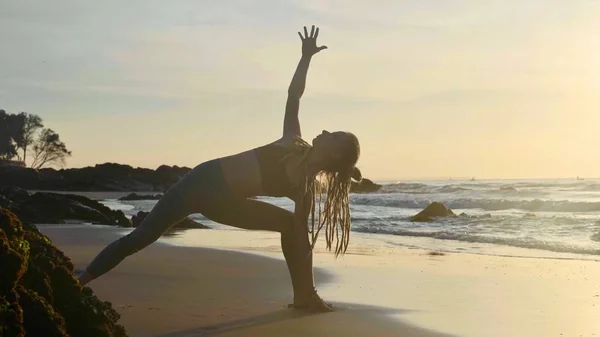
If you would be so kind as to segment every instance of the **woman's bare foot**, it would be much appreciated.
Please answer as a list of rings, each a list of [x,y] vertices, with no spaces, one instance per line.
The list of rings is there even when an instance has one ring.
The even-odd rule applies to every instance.
[[[315,292],[310,295],[304,300],[294,300],[294,304],[289,305],[289,307],[294,309],[305,310],[313,312],[330,312],[334,310],[333,306],[331,304],[327,303],[322,299],[321,300],[320,296]]]

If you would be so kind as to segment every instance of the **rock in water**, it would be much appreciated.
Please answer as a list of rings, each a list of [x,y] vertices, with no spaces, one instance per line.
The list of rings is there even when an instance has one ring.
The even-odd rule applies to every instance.
[[[437,202],[434,202],[429,205],[423,210],[411,218],[411,221],[418,222],[430,222],[435,220],[435,218],[444,217],[453,217],[457,216],[451,210],[441,203]]]
[[[350,192],[355,193],[371,193],[379,191],[382,187],[382,185],[375,183],[369,179],[363,178],[360,182],[356,182],[352,181],[351,183],[351,187]]]
[[[11,337],[73,337],[78,336],[101,337],[122,337],[127,336],[125,329],[116,323],[121,316],[112,308],[111,303],[100,301],[89,287],[82,288],[73,276],[73,266],[69,258],[54,246],[48,237],[39,232],[34,225],[23,223],[10,211],[0,207],[0,336]]]

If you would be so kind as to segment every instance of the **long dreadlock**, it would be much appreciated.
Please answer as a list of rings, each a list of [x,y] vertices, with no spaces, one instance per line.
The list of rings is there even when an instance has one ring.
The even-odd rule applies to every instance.
[[[312,150],[312,146],[297,136],[290,145],[294,148],[296,153],[301,152],[299,168],[302,176],[302,189],[305,194],[310,193],[313,201],[310,212],[310,227],[309,232],[311,244],[311,251],[315,247],[318,237],[322,229],[325,228],[326,248],[331,251],[335,240],[335,258],[346,252],[350,240],[351,220],[349,205],[349,194],[351,183],[351,178],[355,169],[353,165],[334,171],[322,171],[317,176],[309,177],[306,171],[306,162]]]

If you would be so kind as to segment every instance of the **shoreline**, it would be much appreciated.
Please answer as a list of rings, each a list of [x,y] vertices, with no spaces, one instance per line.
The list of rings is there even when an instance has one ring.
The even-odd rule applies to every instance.
[[[434,222],[429,225],[411,224],[408,220],[411,214],[418,212],[419,208],[407,210],[399,206],[385,209],[376,208],[370,211],[368,202],[356,202],[353,211],[357,216],[358,226],[352,230],[354,236],[367,235],[381,235],[381,241],[403,247],[410,247],[456,253],[463,252],[496,256],[530,257],[600,261],[600,250],[597,245],[599,235],[594,227],[594,211],[580,214],[569,212],[557,214],[553,212],[537,215],[519,211],[513,215],[510,211],[501,211],[494,215],[477,209],[455,209],[456,212],[468,213],[464,220],[443,222],[441,227]],[[149,211],[155,200],[119,201],[119,197],[129,194],[129,192],[74,192],[80,195],[93,199],[113,210],[123,211],[130,219],[138,210]],[[190,218],[211,227],[221,229],[222,225],[214,223],[199,214],[192,214]],[[265,201],[290,210],[290,202],[266,197]],[[562,235],[571,225],[575,228],[569,236]],[[380,221],[377,215],[370,219],[372,212],[382,212]],[[369,194],[354,196],[358,198],[368,198]],[[522,229],[525,236],[519,234],[515,228]],[[545,225],[548,225],[549,236],[546,236]],[[369,228],[370,221],[375,223],[373,229]],[[489,215],[479,220],[478,215]],[[581,234],[576,232],[581,229]]]
[[[293,298],[286,263],[281,259],[221,249],[206,248],[176,247],[164,244],[154,244],[131,256],[110,272],[88,284],[100,299],[112,302],[113,306],[122,316],[120,322],[132,336],[179,337],[192,336],[279,336],[293,330],[298,333],[293,336],[328,336],[332,333],[349,336],[405,336],[438,337],[448,336],[409,325],[390,316],[399,312],[392,308],[335,302],[336,312],[324,314],[305,314],[285,307]],[[39,226],[40,230],[49,237],[58,248],[71,257],[76,268],[84,267],[97,252],[116,237],[115,232],[96,228]],[[318,286],[332,285],[336,277],[322,268],[315,267],[315,278]]]
[[[300,335],[325,336],[324,332],[343,327],[330,327],[328,322],[332,320],[354,328],[348,336],[372,336],[377,328],[382,336],[436,336],[433,330],[456,336],[472,337],[537,336],[587,336],[600,335],[596,320],[600,312],[600,264],[591,261],[536,259],[518,259],[496,256],[450,253],[440,256],[430,256],[427,250],[401,247],[372,250],[368,246],[355,245],[349,254],[337,260],[320,249],[315,254],[315,275],[319,292],[325,300],[333,302],[339,309],[337,313],[290,319],[284,306],[291,301],[291,286],[281,251],[271,232],[217,231],[201,231],[203,240],[194,240],[195,248],[176,246],[168,243],[173,237],[165,238],[127,259],[110,273],[90,284],[103,300],[113,300],[117,310],[123,313],[123,324],[141,333],[135,336],[233,336],[276,335],[294,328]],[[59,248],[73,258],[77,268],[86,263],[107,243],[115,237],[114,230],[93,226],[39,228],[48,233]],[[145,334],[138,325],[143,323],[143,318],[161,321],[157,312],[165,313],[173,321],[160,323],[161,334]],[[121,308],[126,298],[140,305],[147,305],[146,309]],[[191,301],[190,295],[202,297],[202,301]],[[175,334],[173,329],[187,330],[186,334]],[[212,275],[204,275],[201,270],[210,270]],[[161,306],[162,310],[151,310],[147,308]],[[321,323],[321,330],[311,330]]]

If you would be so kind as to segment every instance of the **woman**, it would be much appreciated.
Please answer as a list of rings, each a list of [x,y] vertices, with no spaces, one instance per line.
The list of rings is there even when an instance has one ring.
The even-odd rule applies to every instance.
[[[84,285],[112,269],[128,256],[140,250],[155,241],[171,226],[192,213],[199,213],[216,222],[244,229],[277,231],[281,233],[282,250],[290,273],[294,294],[294,303],[292,307],[326,312],[333,308],[317,295],[313,281],[312,251],[320,230],[324,227],[328,249],[332,249],[335,237],[335,254],[345,253],[348,244],[350,227],[348,196],[351,178],[361,181],[360,171],[355,167],[360,150],[357,138],[349,132],[324,132],[313,139],[312,146],[302,140],[298,114],[300,99],[304,92],[307,73],[312,56],[328,47],[316,45],[319,29],[312,26],[310,36],[304,26],[304,36],[299,32],[302,43],[302,55],[288,91],[282,138],[272,143],[237,154],[208,161],[197,166],[166,192],[149,214],[135,230],[107,246],[92,262],[78,280]],[[256,196],[288,197],[296,203],[294,213],[268,203],[252,199]],[[323,189],[328,197],[321,208]]]

